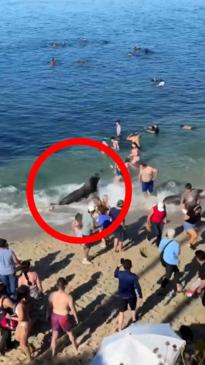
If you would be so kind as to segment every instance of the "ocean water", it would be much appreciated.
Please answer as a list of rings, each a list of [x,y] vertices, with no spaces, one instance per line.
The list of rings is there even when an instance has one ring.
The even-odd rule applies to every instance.
[[[38,1],[0,0],[0,121],[1,125],[0,144],[0,224],[21,219],[28,210],[25,198],[25,188],[29,170],[37,156],[50,145],[60,140],[72,137],[87,137],[99,140],[108,139],[114,134],[114,123],[117,118],[122,120],[123,136],[120,153],[124,157],[129,154],[129,145],[124,138],[128,133],[143,129],[148,123],[159,122],[160,133],[157,137],[142,132],[142,159],[160,168],[160,180],[158,184],[171,180],[182,183],[189,181],[198,186],[205,188],[205,164],[204,159],[205,141],[205,4],[204,0],[171,0],[167,2],[159,0],[79,0],[75,2],[70,0],[44,0]],[[39,172],[36,184],[36,203],[43,213],[51,201],[56,201],[61,197],[80,185],[94,172],[101,172],[101,192],[108,192],[113,200],[123,195],[123,187],[116,188],[112,183],[113,173],[110,167],[110,161],[99,152],[80,147],[76,149],[62,151],[48,160]],[[135,45],[148,48],[154,52],[146,55],[141,54],[137,57],[129,57],[128,54]],[[153,77],[163,78],[166,82],[165,88],[157,88],[149,81]],[[178,125],[189,122],[195,129],[191,132],[181,130]],[[60,224],[65,220],[65,215],[59,213],[54,215],[52,219]],[[57,67],[49,67],[48,62],[54,56],[58,61]],[[52,48],[51,42],[64,43],[64,47]],[[133,178],[134,187],[138,192],[137,179]]]

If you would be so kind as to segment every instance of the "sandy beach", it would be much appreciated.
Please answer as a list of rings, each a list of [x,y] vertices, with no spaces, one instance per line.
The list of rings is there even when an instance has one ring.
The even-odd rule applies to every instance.
[[[57,278],[65,277],[69,283],[67,288],[72,294],[75,300],[80,322],[75,331],[80,347],[78,356],[74,355],[73,351],[65,335],[59,341],[58,359],[69,359],[69,365],[80,364],[89,364],[90,360],[97,351],[103,337],[112,334],[116,329],[116,320],[118,303],[117,292],[117,281],[113,276],[114,270],[119,263],[121,257],[130,258],[133,263],[133,271],[139,275],[144,297],[143,304],[139,310],[140,322],[145,323],[151,323],[170,322],[176,331],[182,324],[191,325],[193,329],[197,329],[197,336],[201,337],[199,332],[203,330],[204,314],[200,299],[189,299],[182,293],[175,295],[171,290],[166,297],[157,295],[156,291],[159,287],[158,281],[164,272],[159,260],[159,256],[157,248],[146,241],[144,229],[145,215],[136,218],[136,213],[132,211],[127,218],[127,229],[129,238],[126,242],[126,249],[123,255],[114,253],[111,246],[105,250],[100,248],[99,244],[94,245],[91,251],[94,263],[88,267],[81,264],[82,254],[80,245],[72,245],[56,241],[44,233],[33,224],[33,229],[25,233],[24,237],[20,232],[4,231],[4,236],[11,242],[10,246],[16,253],[20,259],[32,259],[33,266],[42,280],[44,292],[42,303],[43,307],[32,335],[29,340],[35,346],[35,355],[40,363],[46,363],[49,357],[50,331],[50,323],[46,322],[44,317],[46,300],[50,292],[54,289]],[[178,240],[181,244],[181,257],[180,270],[185,273],[182,281],[187,287],[196,273],[193,263],[194,254],[187,244],[186,238],[181,228],[182,218],[179,211],[173,215],[168,213],[169,226],[176,227]],[[25,355],[18,349],[13,350],[0,357],[0,364],[13,364],[26,363]],[[140,253],[141,248],[146,248],[147,257],[142,257]],[[129,324],[129,314],[126,312],[126,325]],[[203,249],[203,244],[198,246]]]

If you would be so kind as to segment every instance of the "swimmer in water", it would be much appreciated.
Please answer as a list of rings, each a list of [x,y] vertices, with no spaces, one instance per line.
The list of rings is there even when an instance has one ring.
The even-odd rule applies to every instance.
[[[112,147],[115,151],[119,151],[120,150],[119,145],[118,139],[114,137],[111,137],[110,140],[112,144]]]
[[[139,147],[136,143],[132,143],[131,149],[131,153],[130,156],[131,160],[130,162],[133,167],[137,168],[139,167],[140,155],[140,151]]]
[[[52,60],[49,61],[49,65],[52,66],[56,66],[57,65],[57,61],[54,57],[50,59]]]
[[[151,82],[158,87],[162,87],[165,86],[165,81],[162,79],[153,78],[152,77]]]
[[[138,133],[131,133],[133,134],[128,135],[127,139],[129,142],[136,143],[140,149],[140,134]]]
[[[187,130],[191,130],[194,128],[190,125],[186,124],[183,124],[179,126],[181,127],[179,128]]]
[[[120,135],[121,137],[122,129],[120,120],[117,120],[115,124],[116,126],[116,135],[119,139]]]
[[[146,128],[145,131],[151,134],[158,134],[159,132],[159,128],[157,124],[153,124],[155,125],[151,125]]]

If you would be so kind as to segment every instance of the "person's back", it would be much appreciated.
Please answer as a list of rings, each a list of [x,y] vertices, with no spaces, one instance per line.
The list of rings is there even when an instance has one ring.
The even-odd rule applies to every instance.
[[[141,167],[140,170],[140,176],[142,181],[145,182],[149,182],[153,180],[154,179],[154,175],[155,169],[154,169],[150,166],[144,166],[146,167]]]
[[[0,248],[0,275],[10,275],[14,273],[13,252],[11,250],[7,248]]]
[[[199,198],[199,194],[197,189],[193,189],[191,184],[189,183],[188,182],[185,186],[185,190],[182,194],[181,199],[181,204],[186,208],[187,208],[191,205],[196,204]]]
[[[163,259],[165,262],[166,263],[170,265],[176,265],[176,267],[179,263],[180,247],[180,246],[178,242],[176,240],[167,238],[163,238],[160,243],[159,245],[159,249],[161,253],[163,250]]]
[[[56,290],[58,291],[53,292],[50,297],[50,301],[52,305],[53,313],[61,315],[66,315],[68,314],[70,310],[69,305],[69,298],[70,296],[61,290]]]
[[[128,271],[119,271],[117,276],[119,280],[119,294],[124,298],[129,298],[135,296],[135,280],[138,280],[137,276],[135,274]]]

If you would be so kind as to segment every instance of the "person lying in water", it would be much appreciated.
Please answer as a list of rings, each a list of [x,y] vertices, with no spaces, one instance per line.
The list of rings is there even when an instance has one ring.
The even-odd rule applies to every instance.
[[[181,127],[179,128],[187,130],[191,130],[194,128],[190,125],[186,124],[183,124],[179,126]]]
[[[159,132],[159,128],[157,124],[153,124],[155,125],[150,125],[144,130],[147,132],[151,134],[158,134]]]

